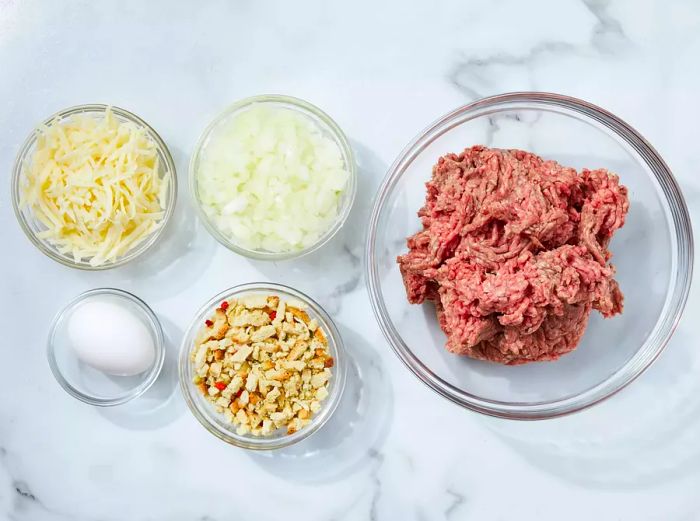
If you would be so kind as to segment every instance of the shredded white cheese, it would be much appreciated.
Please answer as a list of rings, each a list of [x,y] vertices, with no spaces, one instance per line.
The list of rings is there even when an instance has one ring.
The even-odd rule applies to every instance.
[[[349,172],[338,144],[322,133],[318,126],[306,116],[286,108],[274,108],[260,103],[222,123],[213,133],[203,151],[197,174],[199,197],[204,211],[219,230],[235,243],[248,249],[275,252],[298,251],[310,246],[332,225],[339,211],[340,200],[348,182]]]
[[[72,255],[76,262],[88,261],[91,266],[99,266],[124,255],[137,246],[162,225],[169,179],[158,176],[159,166],[156,146],[143,128],[134,123],[118,120],[108,108],[104,115],[77,114],[39,128],[36,148],[25,170],[20,205],[31,209],[35,216],[47,228],[38,234],[64,254]]]

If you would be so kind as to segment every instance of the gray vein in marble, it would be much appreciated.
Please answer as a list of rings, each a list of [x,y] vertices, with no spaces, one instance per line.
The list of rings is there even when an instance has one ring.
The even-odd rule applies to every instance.
[[[339,298],[352,292],[359,284],[362,278],[362,273],[358,270],[354,270],[350,279],[340,284],[335,287],[333,293],[329,296],[332,298]]]
[[[453,515],[465,502],[465,497],[461,494],[457,492],[452,489],[447,489],[446,491],[448,495],[452,497],[452,502],[445,511],[445,518],[450,519]]]
[[[534,64],[544,56],[553,55],[566,55],[573,54],[577,51],[576,47],[569,43],[556,41],[547,41],[536,45],[528,52],[522,55],[517,55],[501,52],[485,57],[468,57],[457,64],[448,75],[449,81],[457,88],[472,99],[477,99],[489,94],[489,92],[484,92],[484,88],[488,89],[491,75],[488,69],[495,66],[519,66],[531,69]]]
[[[398,450],[399,454],[405,459],[407,468],[412,472],[415,472],[415,464],[413,459],[410,453],[404,450]]]
[[[368,453],[369,458],[375,462],[372,470],[370,476],[373,482],[373,487],[374,489],[370,506],[369,517],[370,521],[377,521],[378,517],[377,516],[378,507],[382,492],[382,484],[378,474],[384,462],[384,457],[380,452],[375,449],[370,449]]]
[[[20,481],[15,480],[12,485],[18,495],[29,500],[33,501],[37,501],[36,497],[30,490],[26,482]]]
[[[626,35],[620,22],[609,14],[608,9],[610,2],[609,0],[582,0],[586,7],[598,21],[594,29],[591,39],[592,46],[602,53],[611,54],[629,45],[630,41]]]
[[[448,75],[449,81],[469,98],[476,99],[483,97],[492,91],[490,83],[493,76],[489,69],[496,66],[517,67],[525,67],[531,74],[533,65],[545,56],[560,56],[580,53],[586,50],[567,42],[555,41],[546,41],[533,46],[528,52],[519,55],[500,52],[486,56],[468,56],[451,69]],[[621,23],[609,13],[610,0],[582,0],[587,10],[596,18],[597,22],[593,28],[590,41],[592,48],[601,54],[610,55],[623,51],[630,46],[631,42],[625,33]]]
[[[7,513],[8,519],[12,520],[27,519],[25,513],[31,509],[42,513],[39,519],[69,520],[73,521],[86,518],[80,518],[57,511],[48,507],[34,494],[26,481],[16,478],[10,470],[6,460],[8,452],[4,447],[0,447],[0,468],[6,472],[10,479],[12,488],[15,494],[14,500],[12,504],[12,510]]]
[[[38,509],[48,514],[63,517],[62,515],[47,508],[31,491],[27,483],[21,480],[12,478],[12,486],[14,489],[16,496],[13,502],[11,517],[17,517],[16,514],[23,512],[33,507]]]
[[[357,268],[361,267],[361,257],[357,254],[353,252],[351,248],[348,244],[344,244],[343,247],[343,251],[347,253],[350,259],[352,266]]]
[[[334,296],[343,296],[351,292],[356,289],[362,279],[362,268],[360,256],[353,252],[351,248],[348,244],[344,244],[340,253],[345,256],[349,261],[352,275],[348,280],[336,287],[333,293]]]
[[[495,135],[500,129],[500,127],[497,122],[495,118],[491,116],[488,116],[488,127],[484,144],[487,146],[491,146],[493,144],[493,140]]]

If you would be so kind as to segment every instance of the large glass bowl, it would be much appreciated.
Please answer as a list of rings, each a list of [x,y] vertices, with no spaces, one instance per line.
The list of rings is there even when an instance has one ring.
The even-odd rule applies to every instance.
[[[87,104],[64,109],[47,118],[41,125],[47,126],[58,120],[64,120],[78,114],[83,114],[97,118],[103,118],[106,110],[110,108],[115,118],[122,122],[130,122],[143,129],[150,140],[154,143],[159,163],[159,176],[168,179],[168,187],[163,217],[160,226],[138,245],[115,259],[95,266],[91,265],[88,258],[77,261],[70,254],[62,252],[49,241],[38,236],[46,228],[34,214],[30,207],[20,207],[20,193],[23,185],[26,181],[25,171],[34,154],[39,133],[36,129],[27,137],[16,159],[12,180],[12,199],[14,211],[21,228],[33,244],[44,254],[63,265],[84,270],[104,270],[123,265],[135,259],[156,243],[174,212],[177,190],[177,178],[174,162],[166,144],[154,129],[138,116],[122,108],[100,104]]]
[[[303,440],[321,428],[330,418],[338,406],[345,386],[347,367],[342,339],[338,330],[330,317],[319,304],[301,292],[280,284],[266,283],[248,283],[230,288],[216,295],[200,308],[184,336],[180,351],[178,364],[180,384],[186,403],[197,420],[212,434],[226,442],[239,447],[256,450],[266,450],[283,448]],[[321,409],[312,416],[310,424],[289,436],[285,429],[279,429],[268,436],[238,435],[234,425],[226,421],[224,415],[217,412],[212,403],[205,399],[192,380],[195,375],[191,355],[195,343],[195,339],[205,321],[222,301],[257,294],[261,294],[266,296],[275,295],[288,301],[296,300],[307,304],[306,311],[311,319],[315,319],[327,336],[329,353],[334,359],[333,373],[328,386],[329,395],[321,404]]]
[[[691,224],[683,196],[671,172],[654,148],[636,131],[614,115],[585,101],[555,94],[530,92],[505,94],[483,99],[451,112],[434,123],[409,144],[392,165],[380,189],[370,219],[366,253],[367,282],[373,308],[383,332],[396,354],[419,379],[443,396],[467,408],[490,415],[514,419],[544,419],[570,413],[592,405],[620,390],[642,373],[660,354],[673,332],[682,312],[691,283],[693,252]],[[611,246],[618,281],[625,296],[625,309],[621,315],[606,320],[594,311],[579,348],[556,361],[506,366],[453,355],[444,349],[445,336],[439,327],[432,304],[409,305],[395,258],[406,251],[406,238],[421,228],[416,213],[425,200],[425,182],[431,178],[431,168],[439,156],[477,144],[493,147],[525,149],[568,166],[594,168],[603,167],[615,172],[629,189],[630,207],[626,225],[614,236]]]
[[[357,172],[353,152],[346,136],[334,120],[319,108],[303,100],[289,96],[279,95],[260,95],[241,100],[226,108],[204,131],[197,144],[189,165],[189,180],[190,190],[202,221],[209,232],[217,241],[229,249],[239,254],[253,259],[275,261],[301,257],[319,249],[334,237],[348,218],[357,190]],[[340,198],[337,215],[334,220],[315,242],[304,249],[288,251],[270,251],[263,249],[250,249],[238,243],[234,238],[220,230],[212,218],[204,209],[200,194],[198,178],[203,158],[212,140],[232,119],[255,107],[260,105],[294,112],[308,119],[322,134],[335,142],[340,149],[344,165],[349,174],[347,184]]]

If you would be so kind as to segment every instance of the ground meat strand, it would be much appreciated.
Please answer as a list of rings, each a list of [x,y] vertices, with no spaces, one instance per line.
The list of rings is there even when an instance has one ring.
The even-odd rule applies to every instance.
[[[555,359],[575,348],[584,332],[591,310],[595,309],[608,317],[622,312],[623,296],[616,282],[607,247],[614,232],[623,225],[629,205],[626,188],[620,185],[617,176],[604,170],[583,170],[579,175],[575,170],[524,151],[491,149],[477,145],[458,155],[449,154],[439,159],[428,184],[425,204],[418,213],[424,229],[407,239],[408,253],[398,258],[409,301],[416,304],[428,300],[435,302],[439,322],[447,337],[447,349],[451,352],[507,364]]]

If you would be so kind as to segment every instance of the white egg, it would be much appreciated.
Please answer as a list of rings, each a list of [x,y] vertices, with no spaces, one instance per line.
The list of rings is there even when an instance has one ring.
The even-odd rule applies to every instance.
[[[138,374],[150,368],[155,360],[155,350],[152,336],[147,327],[134,312],[125,307],[112,302],[97,300],[85,302],[77,307],[70,317],[68,325],[68,337],[78,358],[94,368],[110,375],[129,376]]]

